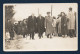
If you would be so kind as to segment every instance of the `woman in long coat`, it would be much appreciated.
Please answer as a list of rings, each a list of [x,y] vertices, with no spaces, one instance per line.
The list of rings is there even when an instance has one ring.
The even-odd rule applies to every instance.
[[[26,19],[24,19],[22,23],[22,33],[24,39],[26,34],[27,34],[27,30]]]
[[[67,34],[67,20],[66,16],[64,12],[61,12],[61,16],[62,14],[61,19],[61,32],[63,37],[65,37]]]
[[[22,35],[22,22],[20,21],[18,21],[18,35]]]
[[[45,25],[46,31],[45,33],[47,36],[48,39],[50,35],[50,38],[52,38],[52,35],[51,35],[53,32],[52,19],[51,15],[50,17],[50,12],[47,12],[48,17],[47,15],[45,18]]]
[[[57,22],[57,27],[58,25],[57,30],[58,36],[61,36],[61,15],[62,14],[58,15]]]
[[[53,17],[53,23],[52,21],[53,31],[54,32],[53,35],[56,36],[57,34],[56,25],[57,21],[56,17]]]

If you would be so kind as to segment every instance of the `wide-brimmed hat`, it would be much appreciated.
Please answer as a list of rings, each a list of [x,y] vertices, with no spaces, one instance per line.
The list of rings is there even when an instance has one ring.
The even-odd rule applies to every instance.
[[[70,7],[69,10],[72,10],[72,7]]]
[[[47,14],[50,14],[50,12],[47,12]]]

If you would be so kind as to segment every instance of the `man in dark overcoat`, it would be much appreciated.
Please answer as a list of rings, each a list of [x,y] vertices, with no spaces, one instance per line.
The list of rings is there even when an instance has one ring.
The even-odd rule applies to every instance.
[[[18,33],[18,24],[16,22],[14,25],[14,30],[17,35]]]
[[[61,19],[61,29],[62,37],[68,36],[67,35],[67,21],[66,14],[63,12],[61,12],[61,16],[62,14]]]
[[[27,36],[27,30],[26,32],[27,29],[26,20],[25,18],[22,22],[22,34],[24,39],[25,37],[26,34]]]
[[[37,18],[37,25],[38,29],[39,39],[44,36],[42,36],[42,35],[44,31],[44,27],[45,29],[44,24],[44,20],[45,20],[43,16],[42,17],[40,13],[39,16]]]
[[[22,35],[22,22],[20,21],[18,21],[18,26],[17,24],[18,28],[18,35]]]
[[[8,29],[10,36],[10,40],[13,40],[14,34],[14,30],[13,25],[11,21],[12,20],[8,20]]]
[[[28,31],[30,35],[30,39],[34,39],[34,34],[36,26],[36,18],[33,13],[32,15],[28,17],[28,22],[27,27],[28,25]]]

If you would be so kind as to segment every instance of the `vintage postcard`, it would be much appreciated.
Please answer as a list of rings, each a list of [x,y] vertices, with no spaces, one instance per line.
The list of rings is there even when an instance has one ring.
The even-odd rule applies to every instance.
[[[78,49],[78,4],[76,3],[4,3],[3,6],[3,51],[77,51]]]

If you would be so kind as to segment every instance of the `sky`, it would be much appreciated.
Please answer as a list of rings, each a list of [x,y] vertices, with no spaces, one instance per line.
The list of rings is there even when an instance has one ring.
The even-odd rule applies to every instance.
[[[28,18],[28,16],[30,16],[33,12],[36,17],[38,16],[38,11],[39,9],[39,14],[40,14],[45,17],[47,14],[46,14],[48,11],[51,12],[51,4],[52,6],[52,16],[58,17],[58,14],[60,14],[60,12],[66,12],[64,13],[68,14],[68,8],[71,7],[73,8],[73,12],[77,12],[78,11],[78,7],[77,3],[20,3],[22,4],[19,3],[15,4],[11,4],[14,5],[14,9],[15,15],[12,17],[17,21],[18,21]],[[6,5],[11,5],[9,4],[8,4]]]

